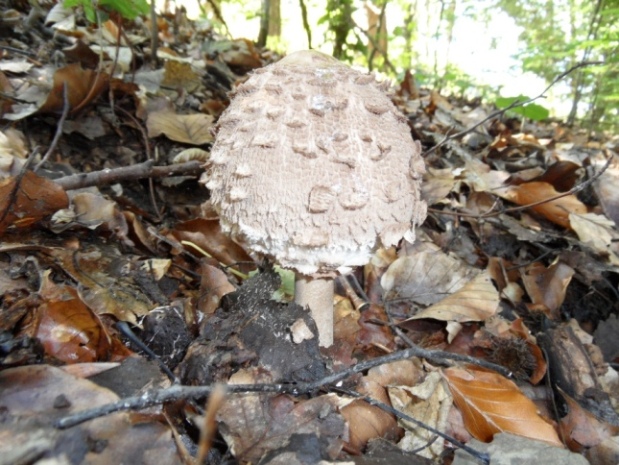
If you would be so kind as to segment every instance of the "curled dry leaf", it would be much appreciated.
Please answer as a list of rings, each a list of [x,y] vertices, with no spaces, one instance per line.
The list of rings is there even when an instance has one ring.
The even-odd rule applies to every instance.
[[[49,278],[49,270],[43,276],[39,294],[44,303],[38,307],[35,336],[40,340],[47,354],[66,363],[76,363],[91,362],[109,359],[113,342],[98,318],[83,302],[75,289],[64,285],[56,285]]]
[[[211,131],[213,120],[212,116],[202,114],[182,115],[177,114],[170,110],[166,109],[161,111],[150,113],[147,120],[148,137],[157,137],[163,134],[171,140],[183,143],[197,145],[203,145],[213,141],[213,137]]]
[[[93,465],[105,465],[113,463],[125,463],[171,465],[182,463],[178,454],[178,449],[170,433],[170,428],[155,418],[143,415],[139,422],[132,421],[132,414],[128,412],[119,412],[101,417],[66,430],[57,430],[50,423],[60,417],[119,401],[119,397],[115,393],[88,380],[80,378],[58,368],[46,365],[30,365],[0,371],[0,403],[3,407],[3,421],[0,427],[0,455],[3,463],[32,463],[32,453],[44,455],[48,463],[87,463]],[[95,451],[82,440],[96,446]]]
[[[532,206],[531,210],[544,217],[550,221],[567,229],[571,228],[569,217],[570,214],[583,214],[587,213],[587,207],[574,195],[568,195],[558,199]],[[515,186],[511,186],[506,190],[497,192],[505,198],[521,206],[533,204],[560,195],[551,184],[544,182],[530,182]]]
[[[394,437],[398,430],[397,422],[394,416],[361,400],[355,400],[339,410],[348,423],[350,432],[349,446],[357,450],[364,448],[369,440],[381,437]],[[386,387],[393,386],[415,386],[423,377],[423,369],[420,362],[416,360],[404,360],[386,364],[370,369],[367,376],[363,377],[358,384],[357,389],[361,393],[388,405],[391,403]]]
[[[201,263],[201,270],[200,297],[198,303],[198,309],[202,311],[205,315],[210,315],[214,313],[219,306],[221,298],[225,295],[235,291],[236,289],[229,281],[227,275],[221,270],[208,264],[204,260]]]
[[[239,245],[234,242],[226,235],[222,233],[218,220],[211,220],[200,218],[176,225],[169,234],[179,241],[186,241],[190,242],[209,254],[218,261],[226,265],[232,265],[245,264],[245,267],[241,266],[241,271],[248,271],[256,268],[253,266],[247,266],[248,263],[253,263],[253,259]]]
[[[375,406],[370,405],[364,400],[357,399],[340,409],[341,414],[346,420],[349,426],[349,436],[348,445],[352,450],[360,451],[367,445],[368,441],[377,438],[385,437],[392,440],[396,438],[398,427],[394,416]],[[367,378],[363,378],[358,385],[358,391],[378,401],[389,405],[389,399],[385,390],[380,384]]]
[[[593,186],[601,207],[606,216],[619,225],[619,165],[617,162],[617,157],[615,157],[612,163],[596,181]],[[603,160],[597,160],[595,163],[595,168],[598,172],[606,162]]]
[[[567,288],[575,272],[573,268],[561,262],[555,262],[547,268],[542,264],[536,262],[526,267],[521,273],[521,278],[528,294],[536,308],[541,308],[547,310],[548,316],[552,318],[558,318],[558,312],[565,298]]]
[[[424,423],[440,431],[445,431],[447,427],[447,421],[453,402],[452,398],[442,382],[439,372],[431,372],[421,384],[406,386],[402,385],[389,387],[389,396],[395,408]],[[424,447],[437,435],[421,427],[402,420],[401,423],[407,428],[404,436],[398,445],[404,450],[411,451],[424,448],[418,452],[421,456],[434,459],[438,458],[444,449],[444,440],[436,440],[428,447]]]
[[[486,319],[495,315],[498,309],[499,303],[499,295],[491,281],[489,274],[485,272],[473,278],[473,279],[454,293],[428,308],[421,311],[407,321],[416,319],[429,318],[443,321],[454,322],[484,321]]]
[[[607,257],[611,264],[615,265],[619,265],[619,258],[616,253],[616,249],[612,251],[613,243],[617,241],[619,235],[617,232],[615,222],[609,219],[605,216],[592,213],[584,214],[570,214],[569,219],[571,227],[576,233],[581,241],[596,251],[599,255]]]
[[[334,459],[341,450],[347,430],[344,420],[336,410],[337,397],[333,395],[327,395],[295,403],[290,397],[282,395],[274,397],[270,395],[249,393],[245,395],[228,396],[218,413],[221,433],[235,457],[243,457],[244,461],[257,463],[266,453],[285,447],[294,435],[305,435],[305,441],[312,441],[313,437],[316,445],[320,444],[320,449],[312,452],[317,463],[321,455]],[[273,382],[264,370],[254,369],[246,369],[236,372],[229,380],[229,384],[245,384]]]
[[[107,87],[109,83],[109,75],[105,73],[89,69],[83,69],[80,64],[70,64],[62,68],[58,69],[54,74],[53,81],[53,87],[44,103],[39,110],[42,113],[61,113],[64,107],[64,88],[66,83],[67,91],[67,95],[70,107],[73,112],[82,108],[100,95]]]
[[[445,253],[437,246],[431,243],[419,241],[406,249],[407,255],[399,258],[391,264],[380,280],[385,294],[385,300],[407,299],[423,305],[429,305],[440,301],[443,296],[454,292],[478,274],[478,270],[472,268],[453,256]]]
[[[556,446],[562,446],[560,439],[551,424],[540,416],[534,403],[523,394],[515,383],[496,373],[471,369],[449,368],[441,371],[454,398],[454,402],[461,412],[467,429],[475,438],[488,443],[496,433],[503,432],[508,432],[521,436],[547,442]]]
[[[619,427],[610,424],[598,418],[592,413],[583,408],[578,402],[561,390],[561,394],[567,404],[568,414],[560,420],[559,427],[563,433],[570,450],[579,451],[584,447],[592,447],[597,445],[609,438],[619,434]]]
[[[28,170],[20,181],[13,177],[0,181],[0,235],[4,233],[8,227],[22,228],[27,227],[59,210],[68,206],[68,197],[64,190],[52,181],[41,177]]]

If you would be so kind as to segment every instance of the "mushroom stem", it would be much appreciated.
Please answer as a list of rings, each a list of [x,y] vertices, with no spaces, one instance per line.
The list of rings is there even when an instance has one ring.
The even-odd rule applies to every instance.
[[[333,314],[334,280],[331,278],[321,279],[298,275],[295,282],[295,303],[304,307],[309,306],[311,314],[317,325],[319,336],[319,345],[323,347],[330,347],[333,343]]]

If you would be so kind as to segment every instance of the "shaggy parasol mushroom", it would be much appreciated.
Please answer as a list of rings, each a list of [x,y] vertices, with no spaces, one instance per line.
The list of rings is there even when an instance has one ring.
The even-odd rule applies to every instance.
[[[210,203],[219,214],[222,228],[238,243],[253,253],[272,258],[283,267],[296,270],[295,301],[310,308],[318,328],[320,345],[327,347],[333,343],[333,278],[357,266],[366,264],[379,244],[388,247],[397,244],[402,238],[414,242],[416,226],[426,218],[426,205],[420,198],[420,181],[425,170],[419,143],[413,141],[406,119],[393,105],[373,75],[358,72],[329,56],[313,51],[301,51],[289,55],[278,62],[256,71],[237,91],[233,100],[218,122],[218,132],[203,180],[211,193]]]

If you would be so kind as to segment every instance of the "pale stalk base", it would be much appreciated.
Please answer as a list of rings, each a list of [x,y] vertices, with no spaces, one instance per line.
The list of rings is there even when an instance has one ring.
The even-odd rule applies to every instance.
[[[304,307],[308,306],[315,321],[319,332],[319,345],[323,347],[330,347],[333,343],[333,325],[334,321],[333,312],[334,284],[333,279],[315,279],[304,276],[297,276],[295,283],[295,303]]]

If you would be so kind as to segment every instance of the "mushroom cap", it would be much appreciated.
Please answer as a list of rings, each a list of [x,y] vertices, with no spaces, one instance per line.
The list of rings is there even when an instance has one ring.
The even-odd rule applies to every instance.
[[[413,243],[415,225],[422,223],[426,215],[426,204],[420,198],[420,181],[425,171],[420,144],[412,139],[407,122],[384,93],[373,75],[359,72],[331,57],[315,51],[301,51],[289,55],[278,62],[258,70],[243,84],[239,86],[231,103],[218,122],[218,132],[203,180],[211,193],[210,203],[219,214],[222,228],[237,242],[251,252],[272,258],[283,267],[292,268],[305,275],[327,277],[367,263],[378,245],[389,246],[397,244],[402,238]]]

